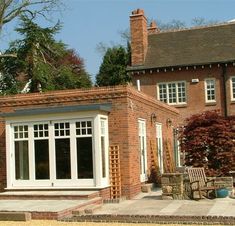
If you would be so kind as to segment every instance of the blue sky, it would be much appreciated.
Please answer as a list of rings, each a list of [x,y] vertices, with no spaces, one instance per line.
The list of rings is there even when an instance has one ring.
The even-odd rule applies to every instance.
[[[227,21],[235,18],[235,0],[64,0],[67,9],[59,17],[63,25],[61,32],[56,37],[70,46],[68,47],[75,49],[80,56],[84,59],[87,71],[92,75],[93,79],[98,72],[100,64],[102,60],[102,56],[96,49],[98,43],[102,42],[108,45],[123,43],[123,41],[120,36],[120,32],[129,28],[129,16],[133,10],[140,8],[144,9],[146,16],[150,19],[156,19],[166,23],[174,19],[181,20],[189,24],[192,18],[198,17],[202,17],[209,20]],[[16,37],[12,30],[15,25],[17,24],[13,23],[7,27],[7,31],[0,40],[0,49],[6,48],[6,43]],[[56,14],[53,18],[57,19]]]

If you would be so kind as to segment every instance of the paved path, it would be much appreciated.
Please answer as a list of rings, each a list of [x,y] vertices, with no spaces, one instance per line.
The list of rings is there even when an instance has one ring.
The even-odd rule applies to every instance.
[[[199,201],[189,200],[161,200],[161,191],[153,192],[147,194],[140,194],[134,199],[124,201],[118,204],[106,204],[92,215],[74,216],[71,218],[64,219],[64,221],[73,221],[84,222],[86,221],[103,222],[148,223],[175,223],[180,225],[185,224],[203,224],[216,225],[220,224],[227,225],[235,225],[235,199],[230,198],[216,199],[211,200],[205,199]]]
[[[96,215],[106,214],[110,214],[135,215],[163,215],[186,216],[230,216],[235,217],[235,199],[229,198],[219,198],[211,200],[207,199],[203,199],[198,201],[190,200],[161,200],[161,195],[160,190],[156,192],[152,192],[148,194],[143,193],[138,196],[132,200],[128,200],[124,201],[119,204],[105,204],[100,211],[95,212]]]
[[[104,204],[102,208],[94,213],[93,215],[75,216],[72,218],[64,218],[65,221],[98,221],[127,222],[150,223],[173,222],[171,223],[180,222],[185,223],[189,222],[210,223],[214,225],[221,223],[225,224],[226,223],[235,225],[235,199],[229,198],[215,199],[211,200],[205,199],[199,201],[187,200],[161,200],[161,191],[155,191],[150,193],[142,193],[133,199],[131,200],[125,200],[118,204]],[[12,211],[35,212],[59,212],[68,209],[75,209],[89,201],[87,200],[0,200],[0,211]]]

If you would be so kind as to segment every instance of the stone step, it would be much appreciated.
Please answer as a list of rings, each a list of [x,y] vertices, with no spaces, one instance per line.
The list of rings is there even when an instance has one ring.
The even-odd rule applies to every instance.
[[[3,220],[27,220],[31,219],[36,220],[40,220],[44,219],[51,220],[57,220],[65,218],[72,217],[74,211],[87,208],[89,210],[88,206],[98,205],[102,205],[103,201],[101,197],[96,197],[91,199],[85,200],[21,200],[23,199],[15,200],[12,199],[8,200],[0,200],[0,221]],[[1,217],[2,213],[2,219]]]
[[[97,191],[8,191],[0,193],[0,200],[11,199],[16,200],[20,199],[25,200],[72,200],[87,200],[99,197],[99,192]]]
[[[80,209],[72,212],[74,216],[79,216],[88,214],[89,215],[94,214],[94,212],[100,209],[102,209],[100,208],[104,205],[102,204],[93,204],[88,206],[87,206]]]
[[[153,183],[148,183],[146,184],[142,184],[141,187],[141,191],[145,193],[150,193],[152,191],[153,187]]]
[[[23,212],[0,212],[0,221],[27,221],[31,220],[31,213]]]

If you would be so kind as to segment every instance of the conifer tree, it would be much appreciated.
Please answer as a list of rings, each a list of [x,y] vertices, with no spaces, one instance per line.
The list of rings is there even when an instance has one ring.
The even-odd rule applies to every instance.
[[[91,87],[91,81],[90,76],[85,72],[83,60],[72,50],[69,50],[64,43],[55,40],[54,36],[60,29],[60,25],[58,24],[50,28],[42,28],[26,16],[21,16],[21,26],[15,30],[20,33],[23,39],[17,40],[12,43],[6,53],[7,54],[15,53],[18,58],[2,58],[0,64],[2,70],[2,74],[0,84],[0,88],[3,94],[10,93],[21,92],[27,82],[29,85],[28,91],[33,92],[60,89],[68,89],[86,87]]]

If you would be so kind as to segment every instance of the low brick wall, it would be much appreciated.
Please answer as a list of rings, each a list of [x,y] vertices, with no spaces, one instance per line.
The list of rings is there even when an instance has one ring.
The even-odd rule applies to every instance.
[[[184,199],[184,189],[183,178],[183,174],[179,173],[166,173],[161,176],[162,189],[162,199]]]

